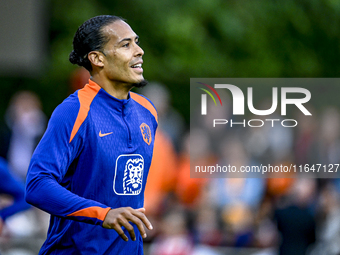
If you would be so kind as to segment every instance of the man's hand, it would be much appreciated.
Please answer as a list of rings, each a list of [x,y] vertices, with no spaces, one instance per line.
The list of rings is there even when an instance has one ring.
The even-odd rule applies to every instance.
[[[105,228],[109,229],[113,229],[121,236],[123,240],[128,241],[128,237],[124,233],[122,229],[123,225],[129,233],[132,240],[135,241],[136,239],[134,229],[130,222],[135,224],[138,228],[140,232],[142,237],[145,238],[146,234],[144,227],[144,224],[149,230],[153,229],[151,224],[145,215],[145,208],[134,209],[130,207],[122,207],[115,209],[111,209],[107,214],[102,225]]]

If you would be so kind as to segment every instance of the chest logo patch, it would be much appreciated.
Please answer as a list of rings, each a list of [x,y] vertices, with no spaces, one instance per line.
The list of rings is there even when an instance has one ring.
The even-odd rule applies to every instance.
[[[144,162],[143,157],[139,154],[133,154],[129,155],[121,155],[117,158],[116,165],[116,171],[114,179],[114,183],[113,187],[114,191],[117,195],[139,195],[142,189],[143,184]]]
[[[151,131],[149,126],[145,123],[142,123],[140,126],[141,134],[142,132],[143,140],[149,145],[150,145],[152,141]]]
[[[146,142],[149,146],[151,143],[152,139],[150,127],[147,124],[143,123],[138,127],[140,127],[140,131],[142,132],[143,139],[145,143]]]

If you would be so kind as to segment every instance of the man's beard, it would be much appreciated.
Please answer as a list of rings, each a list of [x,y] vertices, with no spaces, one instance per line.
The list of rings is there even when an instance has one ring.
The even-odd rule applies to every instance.
[[[143,80],[142,81],[138,83],[134,83],[133,86],[137,88],[142,88],[148,84],[148,81],[145,79]]]

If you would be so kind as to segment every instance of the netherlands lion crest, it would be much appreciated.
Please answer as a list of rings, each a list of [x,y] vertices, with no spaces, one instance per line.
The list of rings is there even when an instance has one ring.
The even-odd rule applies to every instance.
[[[142,159],[137,158],[135,159],[129,159],[126,164],[124,174],[123,182],[124,194],[135,194],[140,193],[140,191],[142,187],[142,176],[144,165],[144,163]]]
[[[117,159],[116,164],[116,168],[113,186],[114,192],[118,195],[140,195],[143,185],[144,160],[140,154],[127,154],[125,155],[120,155]]]

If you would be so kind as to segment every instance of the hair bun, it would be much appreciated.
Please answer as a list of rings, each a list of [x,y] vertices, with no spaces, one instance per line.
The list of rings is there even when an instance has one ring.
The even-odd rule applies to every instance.
[[[69,60],[72,64],[76,64],[81,65],[82,61],[82,59],[73,49],[69,56]]]

